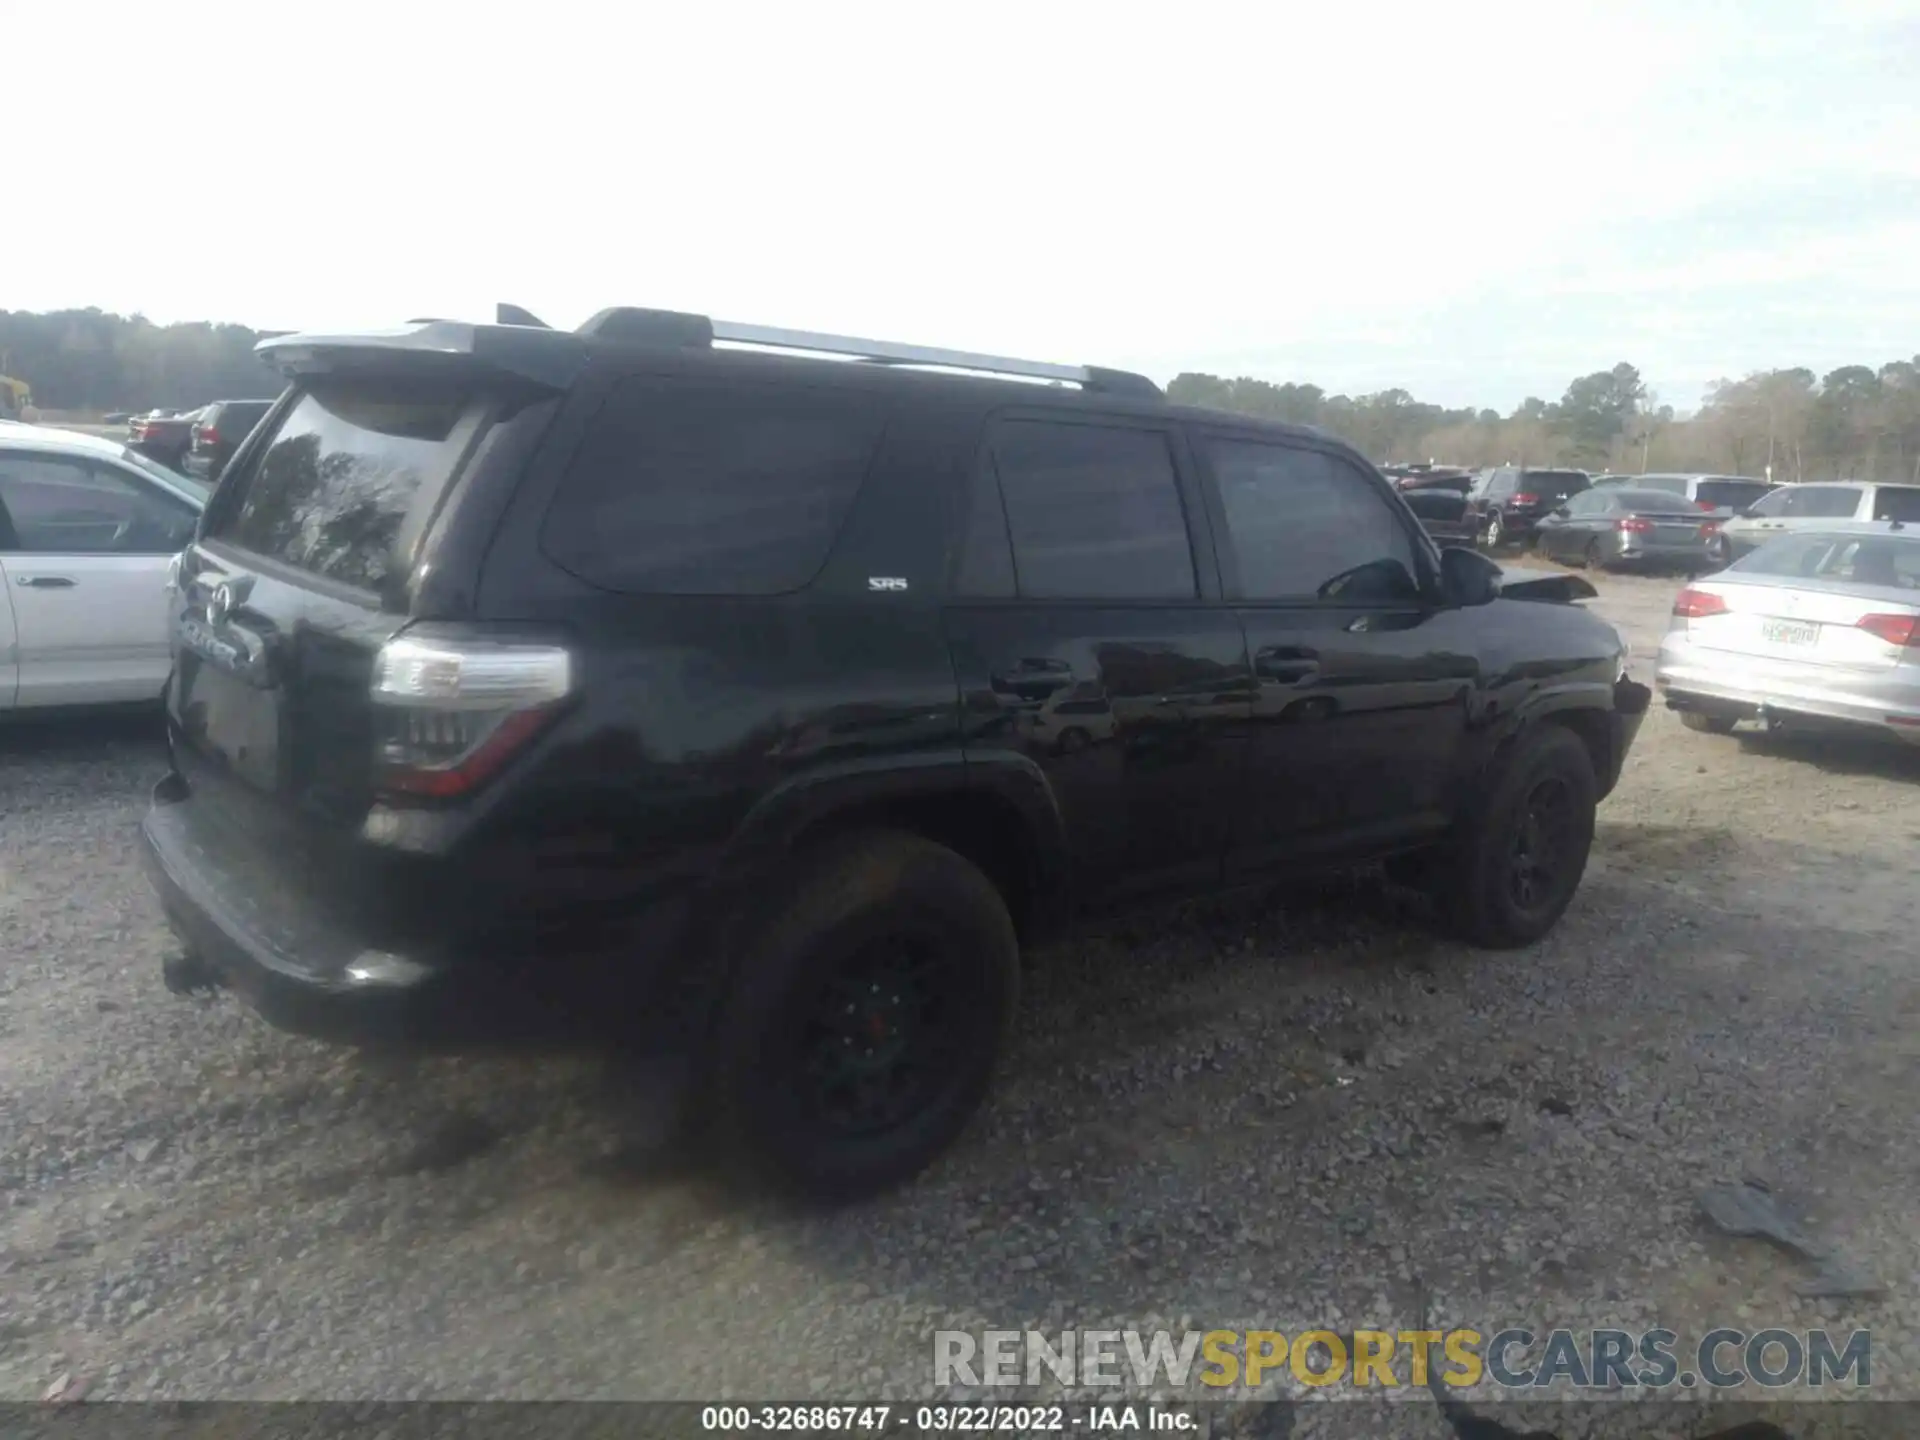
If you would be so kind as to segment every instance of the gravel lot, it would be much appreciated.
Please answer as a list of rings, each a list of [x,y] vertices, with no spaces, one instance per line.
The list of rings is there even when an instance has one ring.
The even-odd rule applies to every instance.
[[[1559,930],[1535,951],[1493,955],[1433,939],[1384,888],[1364,881],[1149,916],[1044,954],[997,1099],[954,1156],[909,1190],[851,1213],[803,1216],[722,1191],[671,1157],[623,1153],[596,1067],[578,1058],[373,1059],[274,1033],[229,1000],[178,1001],[159,985],[167,939],[136,863],[132,832],[162,758],[140,726],[87,724],[0,731],[0,1398],[38,1398],[64,1374],[90,1384],[92,1398],[906,1397],[924,1392],[934,1328],[1412,1327],[1426,1290],[1434,1323],[1653,1326],[1872,1326],[1876,1392],[1920,1396],[1920,1147],[1911,1084],[1920,1037],[1912,858],[1920,833],[1920,753],[1848,739],[1698,736],[1656,708],[1603,819],[1587,884]],[[1694,1215],[1700,1187],[1760,1176],[1889,1289],[1873,1303],[1800,1300],[1805,1267],[1759,1242],[1715,1236]],[[1627,631],[1645,679],[1676,582],[1610,578],[1597,608]],[[1424,1399],[1405,1416],[1406,1434],[1446,1433]]]

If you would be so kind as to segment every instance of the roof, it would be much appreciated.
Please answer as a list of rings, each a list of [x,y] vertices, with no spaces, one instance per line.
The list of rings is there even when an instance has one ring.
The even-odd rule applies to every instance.
[[[569,387],[596,357],[671,357],[693,369],[833,377],[833,383],[907,389],[1003,404],[1132,414],[1308,440],[1359,453],[1329,432],[1218,410],[1170,404],[1161,388],[1144,376],[1097,366],[1061,365],[873,340],[714,321],[705,316],[625,308],[602,311],[574,332],[551,329],[510,306],[501,306],[499,323],[487,324],[425,318],[397,328],[354,333],[278,335],[258,342],[255,353],[290,377],[334,370],[344,361],[363,365],[477,369],[494,375],[557,390]]]
[[[94,455],[117,459],[123,457],[127,448],[123,443],[60,428],[23,423],[9,426],[0,432],[0,445]]]

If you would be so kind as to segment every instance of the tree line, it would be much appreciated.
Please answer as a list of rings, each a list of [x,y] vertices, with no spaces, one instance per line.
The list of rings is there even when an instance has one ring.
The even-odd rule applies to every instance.
[[[1804,368],[1763,371],[1715,383],[1697,412],[1681,416],[1646,387],[1637,368],[1626,363],[1574,379],[1558,402],[1530,397],[1508,415],[1490,409],[1448,408],[1419,401],[1401,388],[1361,396],[1329,395],[1315,385],[1182,373],[1169,386],[1170,397],[1180,402],[1321,428],[1336,434],[1379,462],[1426,460],[1476,467],[1505,463],[1559,465],[1626,473],[1699,472],[1768,476],[1778,482],[1844,478],[1920,482],[1920,360],[1920,356],[1876,366],[1845,365],[1820,377]]]
[[[1920,359],[1919,355],[1876,366],[1850,365],[1819,376],[1805,368],[1770,370],[1716,383],[1697,412],[1681,415],[1648,390],[1635,366],[1625,363],[1574,379],[1557,402],[1530,397],[1512,411],[1434,406],[1398,388],[1357,396],[1330,394],[1313,384],[1183,373],[1168,388],[1176,401],[1326,429],[1380,462],[1425,459],[1476,467],[1507,462],[1627,471],[1704,471],[1797,479],[1920,479]],[[251,351],[266,334],[241,325],[198,322],[160,325],[91,308],[38,313],[0,310],[0,373],[27,382],[41,413],[86,413],[197,405],[213,399],[270,396],[279,384]]]
[[[157,325],[141,316],[126,317],[91,308],[40,313],[0,310],[0,373],[25,382],[31,389],[35,408],[43,414],[88,413],[196,406],[214,399],[268,398],[280,391],[280,382],[252,352],[253,345],[267,334],[242,325],[199,322]]]

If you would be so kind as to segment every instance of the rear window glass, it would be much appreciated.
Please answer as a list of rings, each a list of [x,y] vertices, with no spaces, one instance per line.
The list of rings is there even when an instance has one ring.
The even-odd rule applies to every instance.
[[[1588,476],[1584,472],[1562,471],[1528,471],[1522,477],[1519,489],[1553,499],[1561,499],[1588,489],[1590,482]]]
[[[1772,540],[1734,564],[1730,569],[1753,575],[1788,578],[1820,579],[1883,587],[1920,589],[1920,539],[1810,534],[1803,533]]]
[[[402,568],[393,548],[413,500],[426,482],[444,475],[455,458],[448,442],[469,398],[464,391],[444,384],[387,380],[380,384],[325,382],[312,384],[285,416],[234,504],[215,524],[213,537],[337,582],[374,591],[382,591]]]
[[[1708,480],[1700,483],[1696,491],[1697,499],[1702,503],[1718,507],[1741,508],[1755,503],[1768,493],[1768,488],[1764,483],[1732,480]]]
[[[1877,520],[1896,520],[1907,522],[1920,520],[1920,488],[1892,486],[1882,486],[1876,491],[1873,518]]]
[[[862,481],[884,425],[883,413],[872,397],[833,388],[647,376],[622,381],[585,438],[550,509],[542,534],[543,549],[558,563],[593,584],[625,592],[762,595],[787,592],[808,584],[823,564]]]
[[[1643,511],[1650,513],[1691,513],[1696,508],[1682,496],[1656,489],[1609,487],[1608,493],[1618,509]]]

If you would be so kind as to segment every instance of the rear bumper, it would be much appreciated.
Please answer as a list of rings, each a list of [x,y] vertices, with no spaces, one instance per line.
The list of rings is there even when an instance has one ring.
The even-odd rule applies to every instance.
[[[182,468],[188,475],[211,483],[218,478],[219,461],[213,456],[198,454],[189,450],[182,459]]]
[[[348,1042],[403,1040],[419,1031],[423,1008],[443,995],[447,967],[429,960],[362,949],[352,936],[312,916],[268,918],[254,902],[236,892],[191,833],[186,801],[174,776],[155,787],[154,802],[140,829],[144,864],[171,926],[190,953],[278,1029]]]
[[[201,967],[278,1029],[339,1042],[440,1048],[582,1028],[617,1028],[623,1039],[645,1039],[649,1017],[672,1029],[659,982],[684,945],[689,905],[676,900],[652,904],[614,924],[567,923],[566,916],[529,919],[532,898],[487,895],[487,883],[476,875],[458,914],[445,914],[432,941],[387,948],[356,928],[353,919],[325,913],[293,876],[288,884],[264,885],[265,866],[231,863],[197,834],[193,797],[176,773],[159,784],[141,828],[144,865],[173,930]]]
[[[1920,667],[1902,663],[1882,672],[1833,673],[1835,668],[1750,657],[1691,646],[1681,637],[1669,636],[1662,646],[1656,668],[1656,684],[1669,709],[1702,711],[1748,719],[1766,713],[1804,716],[1845,724],[1869,726],[1920,744]]]

